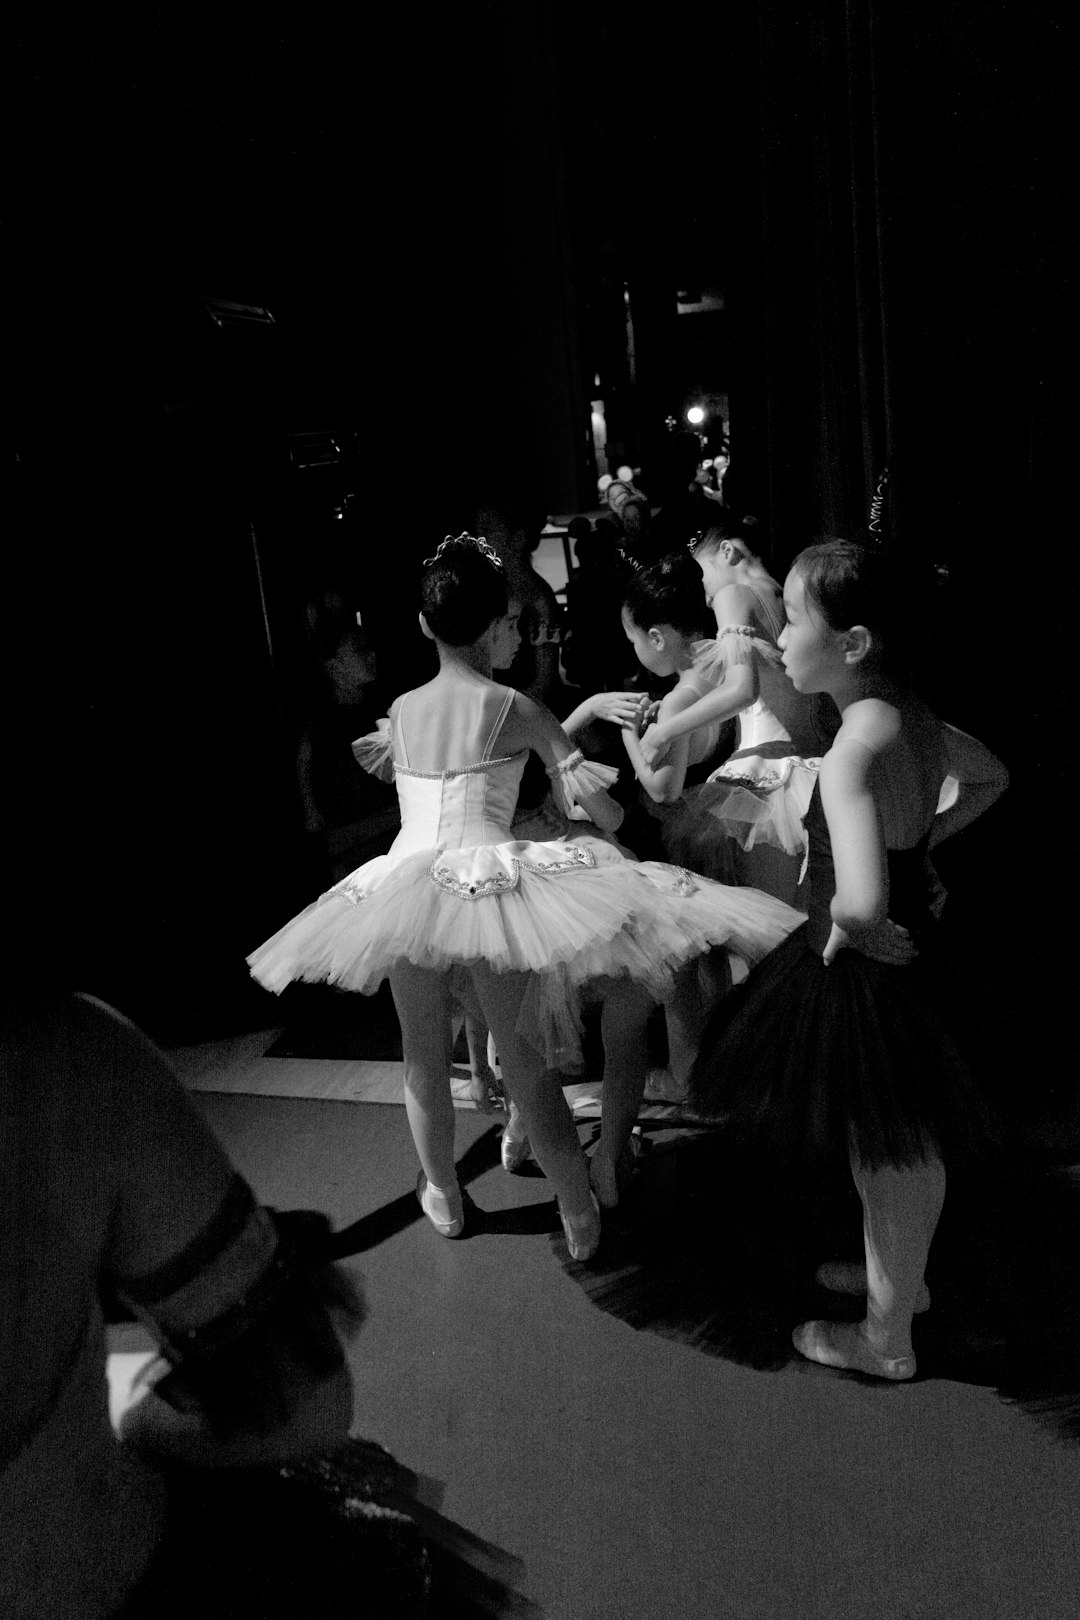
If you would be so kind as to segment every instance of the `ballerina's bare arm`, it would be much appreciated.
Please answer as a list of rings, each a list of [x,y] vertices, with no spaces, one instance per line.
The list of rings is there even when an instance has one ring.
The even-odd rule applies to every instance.
[[[958,785],[957,795],[954,801],[936,816],[931,830],[929,844],[932,848],[971,823],[999,798],[1008,786],[1009,776],[1005,765],[975,738],[952,726],[943,725],[943,739],[948,760],[948,772]]]
[[[865,742],[840,735],[823,761],[820,774],[820,791],[829,831],[836,882],[831,908],[833,928],[823,956],[826,964],[846,945],[873,959],[891,965],[906,965],[918,953],[906,930],[888,920],[887,911],[889,898],[887,854],[880,818],[870,782],[875,753]]]
[[[512,706],[498,738],[497,749],[499,753],[516,753],[527,747],[537,753],[548,767],[558,767],[579,753],[555,716],[543,705],[517,691]],[[581,795],[580,803],[592,821],[604,831],[616,831],[623,820],[623,808],[602,788]]]
[[[636,724],[626,724],[622,731],[624,745],[639,782],[654,802],[667,804],[676,803],[684,788],[690,745],[690,732],[676,736],[663,756],[663,764],[654,767],[647,762]],[[668,718],[677,719],[700,703],[685,687],[677,687],[663,697],[658,710],[658,721],[663,724]]]
[[[603,691],[593,694],[582,701],[562,722],[563,729],[571,738],[593,721],[600,720],[622,727],[634,722],[642,713],[643,697],[642,693],[627,691]]]

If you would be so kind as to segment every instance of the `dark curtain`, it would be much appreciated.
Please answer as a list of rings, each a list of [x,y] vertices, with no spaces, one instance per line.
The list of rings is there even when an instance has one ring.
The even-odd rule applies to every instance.
[[[740,330],[740,386],[733,390],[733,439],[771,530],[773,569],[781,574],[799,548],[828,534],[859,534],[868,520],[877,477],[890,469],[883,519],[888,540],[947,568],[945,631],[933,644],[932,700],[947,719],[981,737],[1013,772],[1007,799],[940,856],[971,969],[999,984],[1016,1043],[1017,1082],[1036,1095],[1063,1083],[1075,1043],[1074,960],[1067,909],[1075,889],[1068,737],[1072,726],[1074,559],[1076,189],[1067,154],[1075,149],[1064,6],[1014,3],[893,6],[886,0],[759,0],[747,49],[748,74],[756,84],[756,115],[739,139],[740,165],[760,182],[741,188],[731,302]]]
[[[888,173],[878,41],[866,1],[844,4],[818,2],[800,7],[760,6],[758,39],[760,220],[760,269],[747,261],[741,271],[758,282],[759,347],[755,360],[765,427],[755,448],[775,547],[784,558],[822,533],[849,534],[865,524],[876,482],[893,449],[888,387],[893,331],[888,308]]]
[[[826,533],[852,533],[866,523],[878,475],[887,464],[890,529],[901,544],[931,544],[943,561],[962,567],[975,523],[987,538],[1063,514],[1064,468],[1057,466],[1062,411],[1075,420],[1067,357],[1076,328],[1067,307],[1075,281],[1075,187],[1068,182],[1064,10],[1059,6],[943,4],[898,8],[873,0],[810,0],[796,8],[759,0],[746,62],[758,90],[754,127],[738,137],[740,164],[760,181],[741,192],[735,302],[743,313],[744,433],[759,496],[766,503],[781,565],[798,547]]]

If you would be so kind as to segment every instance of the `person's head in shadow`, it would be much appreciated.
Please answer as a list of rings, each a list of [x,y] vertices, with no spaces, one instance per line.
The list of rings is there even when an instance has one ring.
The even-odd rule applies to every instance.
[[[337,583],[324,583],[310,593],[304,607],[305,645],[325,701],[341,707],[356,707],[362,705],[378,674],[376,655],[355,608]]]
[[[623,538],[621,546],[628,559],[635,565],[647,566],[658,560],[664,550],[663,541],[658,541],[654,533],[651,510],[643,499],[631,499],[621,507],[620,518]]]

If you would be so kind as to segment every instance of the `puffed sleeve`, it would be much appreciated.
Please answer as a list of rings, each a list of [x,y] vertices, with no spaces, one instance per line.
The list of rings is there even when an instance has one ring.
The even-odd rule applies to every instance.
[[[716,686],[721,683],[728,668],[752,664],[758,656],[771,664],[780,665],[781,657],[777,648],[760,634],[756,627],[749,625],[730,625],[725,627],[716,638],[693,643],[694,669]]]
[[[385,716],[378,721],[376,731],[356,739],[351,744],[353,756],[365,771],[386,783],[394,780],[393,749],[390,722]]]
[[[580,750],[576,750],[563,760],[548,768],[547,774],[552,778],[554,798],[572,820],[589,820],[588,814],[581,807],[581,801],[595,792],[609,789],[619,777],[617,769],[586,760]]]

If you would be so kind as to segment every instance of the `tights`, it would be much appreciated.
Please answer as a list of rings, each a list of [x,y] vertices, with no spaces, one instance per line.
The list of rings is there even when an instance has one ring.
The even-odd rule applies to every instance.
[[[564,1213],[574,1217],[590,1209],[588,1171],[572,1116],[557,1079],[546,1072],[542,1057],[517,1035],[518,1013],[531,976],[523,972],[497,973],[481,961],[455,976],[401,960],[390,969],[390,982],[402,1033],[406,1105],[409,1122],[424,1173],[431,1187],[447,1191],[457,1185],[454,1151],[455,1116],[450,1086],[454,1000],[482,1018],[493,1035],[506,1089],[523,1116],[536,1160],[555,1189]]]
[[[937,1157],[915,1166],[870,1168],[851,1154],[851,1171],[863,1206],[867,1285],[866,1336],[872,1347],[887,1357],[911,1355],[910,1326],[916,1299],[923,1284],[925,1265],[945,1195],[945,1170]]]

